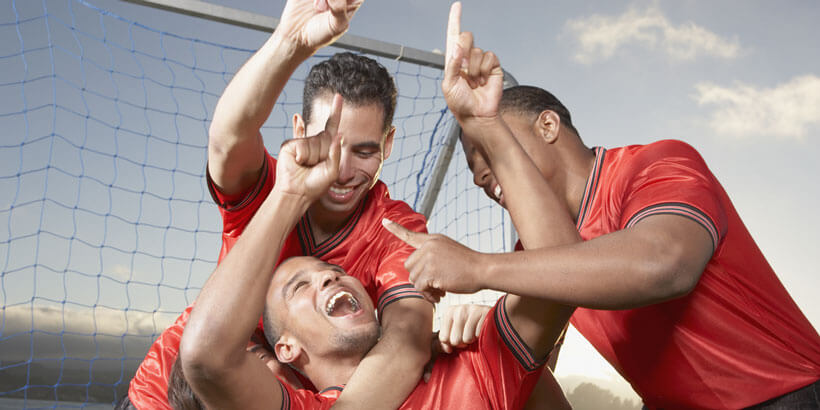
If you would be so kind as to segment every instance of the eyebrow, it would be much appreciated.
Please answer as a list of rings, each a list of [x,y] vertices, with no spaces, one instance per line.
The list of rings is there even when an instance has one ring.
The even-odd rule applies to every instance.
[[[374,149],[378,150],[382,148],[380,142],[368,141],[364,142],[358,143],[352,146],[353,149],[361,149],[365,148]]]

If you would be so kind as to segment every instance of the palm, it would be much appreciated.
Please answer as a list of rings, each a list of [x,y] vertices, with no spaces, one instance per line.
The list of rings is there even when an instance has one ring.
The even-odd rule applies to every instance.
[[[452,86],[444,90],[444,95],[450,109],[457,118],[474,117],[492,117],[496,116],[498,110],[498,106],[503,90],[503,75],[499,69],[499,74],[494,73],[487,77],[486,84],[473,87],[465,78],[459,77]]]
[[[283,11],[280,24],[277,30],[294,40],[302,46],[317,49],[330,44],[347,30],[350,20],[360,5],[362,0],[325,0],[325,7],[317,8],[315,0],[290,0]]]

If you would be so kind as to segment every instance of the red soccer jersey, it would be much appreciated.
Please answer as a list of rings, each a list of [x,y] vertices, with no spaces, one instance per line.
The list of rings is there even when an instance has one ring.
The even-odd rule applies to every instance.
[[[820,337],[784,288],[751,237],[722,187],[693,147],[679,141],[666,140],[643,146],[631,146],[607,150],[596,147],[596,159],[580,208],[576,225],[583,239],[587,240],[632,226],[651,215],[676,214],[697,221],[712,237],[714,253],[694,290],[685,297],[636,309],[613,311],[578,309],[570,321],[632,385],[649,408],[740,408],[749,406],[800,388],[820,379]]]
[[[421,381],[404,402],[400,409],[518,409],[524,406],[540,374],[545,360],[536,360],[529,349],[512,327],[504,307],[505,297],[501,297],[489,314],[493,320],[487,319],[477,341],[466,348],[450,354],[442,354],[437,357],[429,382]],[[331,387],[319,393],[301,389],[295,389],[283,383],[287,387],[282,409],[329,409],[341,393],[342,387]]]
[[[303,255],[314,256],[324,261],[341,266],[350,275],[359,279],[374,302],[380,315],[386,306],[395,301],[406,297],[423,298],[408,281],[409,275],[402,264],[413,249],[384,229],[381,223],[382,218],[388,218],[416,232],[426,232],[425,218],[411,209],[406,203],[390,199],[386,185],[379,180],[355,210],[343,228],[330,238],[317,244],[312,236],[308,219],[303,217],[288,237],[281,251],[279,263],[289,257]],[[152,345],[129,385],[129,399],[137,408],[154,409],[170,409],[167,398],[167,382],[192,305],[185,309],[178,319],[163,332]],[[252,217],[273,188],[275,180],[276,160],[266,152],[266,160],[263,166],[262,177],[247,193],[230,197],[219,193],[208,177],[208,185],[214,199],[219,206],[223,221],[222,247],[219,258],[220,262],[234,245]]]

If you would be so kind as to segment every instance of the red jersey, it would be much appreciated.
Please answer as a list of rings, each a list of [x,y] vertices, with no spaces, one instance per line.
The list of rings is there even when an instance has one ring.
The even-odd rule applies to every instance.
[[[278,263],[292,256],[314,256],[329,263],[341,266],[350,275],[360,280],[376,306],[380,316],[385,307],[397,300],[408,297],[423,298],[408,280],[409,274],[404,267],[404,261],[414,250],[382,227],[382,218],[388,218],[416,232],[426,232],[426,222],[423,215],[416,213],[404,202],[390,199],[386,185],[379,180],[359,205],[346,223],[336,234],[320,243],[314,241],[307,216],[302,218],[283,244]],[[171,368],[176,358],[183,330],[192,309],[192,304],[154,342],[129,385],[129,399],[137,408],[154,409],[170,409],[167,398],[167,383]],[[274,185],[275,180],[276,160],[267,153],[260,180],[247,192],[240,195],[228,196],[220,193],[208,176],[208,186],[222,216],[223,222],[222,246],[219,258],[220,262],[233,246]]]
[[[537,360],[510,324],[504,305],[505,295],[488,314],[493,319],[487,318],[477,341],[466,348],[450,354],[442,354],[437,357],[429,382],[420,381],[400,408],[405,409],[520,409],[526,402],[540,375],[545,359]],[[307,390],[293,388],[285,383],[281,383],[285,388],[282,409],[329,409],[341,393],[343,387],[332,387],[317,393]]]
[[[781,284],[742,222],[724,190],[693,147],[679,141],[666,140],[643,146],[631,146],[607,150],[596,147],[596,160],[586,188],[577,220],[577,227],[583,239],[587,240],[632,226],[651,215],[674,214],[694,220],[705,228],[712,238],[714,252],[693,292],[681,298],[636,309],[613,311],[578,309],[570,321],[602,355],[627,379],[649,408],[742,408],[788,393],[820,379],[820,337]]]

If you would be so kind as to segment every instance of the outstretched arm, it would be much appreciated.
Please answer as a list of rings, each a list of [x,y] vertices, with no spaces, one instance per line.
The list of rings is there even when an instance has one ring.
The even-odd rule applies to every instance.
[[[341,114],[342,98],[336,94],[325,131],[314,137],[290,140],[281,147],[277,169],[279,178],[269,195],[254,216],[241,237],[209,278],[198,297],[184,332],[180,346],[180,355],[183,371],[189,383],[205,405],[210,408],[267,408],[279,406],[282,401],[282,390],[268,368],[261,361],[246,353],[246,346],[263,311],[268,285],[284,241],[306,209],[337,178],[340,153],[340,142],[336,132]]]
[[[264,160],[264,147],[260,129],[269,116],[280,93],[296,68],[319,49],[333,42],[347,30],[350,20],[363,0],[290,0],[286,4],[278,26],[272,35],[235,75],[224,91],[216,106],[209,132],[208,155],[208,171],[212,180],[222,193],[229,195],[241,193],[252,185],[258,179]]]
[[[434,263],[416,263],[424,268],[411,273],[417,286],[425,293],[437,282],[446,290],[457,291],[464,285],[500,290],[520,295],[546,299],[568,305],[608,309],[634,308],[682,296],[692,290],[712,253],[712,239],[703,226],[687,218],[676,215],[656,215],[645,218],[630,228],[582,242],[567,211],[513,136],[497,111],[502,89],[503,73],[495,55],[473,46],[471,33],[459,31],[460,4],[452,8],[448,33],[445,77],[442,86],[448,105],[462,126],[465,137],[481,150],[494,174],[503,187],[508,208],[526,251],[513,254],[473,255],[469,258],[476,265],[469,265],[469,272],[456,275]],[[426,251],[412,257],[421,260],[425,258]]]

